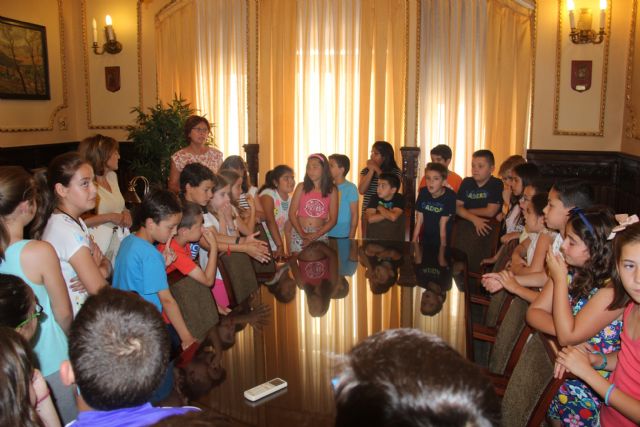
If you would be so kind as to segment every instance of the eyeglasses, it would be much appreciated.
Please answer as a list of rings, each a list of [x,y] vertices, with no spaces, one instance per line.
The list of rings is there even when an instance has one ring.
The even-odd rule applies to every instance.
[[[36,301],[34,313],[30,315],[23,321],[18,325],[16,326],[15,330],[17,330],[21,328],[26,325],[34,319],[39,317],[43,314],[43,309],[41,305],[37,302]]]
[[[193,130],[200,133],[209,133],[209,129],[205,127],[195,127],[191,129]]]

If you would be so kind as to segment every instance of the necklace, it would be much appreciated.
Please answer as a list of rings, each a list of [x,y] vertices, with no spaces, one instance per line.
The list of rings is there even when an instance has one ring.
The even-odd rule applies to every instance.
[[[58,207],[53,208],[57,210],[61,213],[65,215],[71,219],[80,227],[83,232],[86,231],[84,227],[82,225],[79,220],[78,220],[74,217],[65,211]]]

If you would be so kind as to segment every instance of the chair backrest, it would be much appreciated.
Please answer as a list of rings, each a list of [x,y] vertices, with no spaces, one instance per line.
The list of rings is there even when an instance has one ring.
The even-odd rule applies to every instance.
[[[488,258],[494,255],[497,248],[497,244],[499,239],[500,227],[499,223],[494,220],[490,220],[491,231],[485,236],[478,236],[476,232],[475,227],[470,221],[457,217],[454,222],[451,239],[451,246],[465,253],[467,257],[468,267],[469,274],[479,276],[482,271],[480,263],[484,258]]]
[[[197,339],[201,341],[205,338],[208,330],[219,322],[219,315],[217,309],[216,304],[210,289],[188,276],[183,276],[177,271],[169,276],[170,290],[180,309],[187,327],[193,336]]]
[[[386,220],[375,223],[369,223],[366,228],[366,238],[369,239],[384,240],[405,241],[406,233],[406,221],[404,213],[395,222],[384,219]]]
[[[491,295],[490,300],[485,317],[484,325],[488,327],[496,327],[502,322],[510,305],[513,298],[512,294],[504,290],[501,290]]]
[[[514,365],[531,331],[526,325],[526,314],[528,307],[528,303],[523,299],[516,297],[512,301],[500,326],[493,345],[489,361],[489,370],[493,373],[502,375],[511,373],[506,372],[510,359]],[[518,355],[513,353],[517,351]]]
[[[276,272],[276,262],[273,258],[273,254],[269,245],[269,241],[268,236],[264,227],[262,223],[258,223],[253,231],[261,233],[257,237],[260,241],[266,242],[267,246],[269,249],[270,258],[269,262],[263,264],[256,260],[252,258],[251,259],[252,264],[255,272],[259,280],[263,281],[267,281],[273,278]]]
[[[259,284],[251,262],[251,258],[246,253],[232,252],[230,253],[223,253],[219,255],[219,259],[218,268],[219,268],[228,293],[230,304],[234,306],[239,304],[247,299],[251,293],[258,289]]]
[[[553,376],[554,366],[554,359],[550,353],[545,338],[538,333],[534,333],[529,339],[511,376],[502,401],[502,407],[503,427],[517,427],[539,425],[543,421],[550,402],[563,380],[554,380]]]

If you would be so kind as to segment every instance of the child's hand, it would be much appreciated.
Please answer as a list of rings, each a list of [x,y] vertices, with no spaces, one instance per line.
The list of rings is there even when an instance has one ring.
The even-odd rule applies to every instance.
[[[210,249],[209,248],[209,253],[214,253],[218,251],[217,239],[215,237],[213,233],[209,228],[204,228],[202,236],[209,245]]]
[[[488,235],[491,230],[491,226],[488,224],[489,220],[490,219],[480,217],[476,217],[476,218],[472,220],[478,236],[484,236]]]
[[[515,291],[521,286],[516,280],[514,274],[510,271],[504,270],[498,273],[499,277],[499,281],[505,289],[511,293],[515,293]]]
[[[497,292],[503,288],[500,278],[499,273],[487,273],[482,276],[481,282],[483,286],[488,292],[493,293]]]
[[[557,354],[556,365],[561,365],[556,367],[554,374],[555,375],[560,372],[565,373],[560,367],[561,367],[580,378],[584,378],[588,373],[594,369],[591,365],[588,354],[584,350],[584,348],[570,346],[564,348]]]
[[[197,341],[193,336],[189,335],[186,339],[181,342],[181,346],[182,350],[185,350],[189,348],[193,343],[197,342]]]
[[[173,237],[174,236],[170,236],[165,245],[165,247],[162,252],[163,257],[165,262],[165,267],[169,266],[170,265],[175,261],[176,257],[176,255],[172,248],[171,250],[170,244]]]
[[[267,247],[258,243],[257,241],[252,243],[248,244],[246,249],[246,253],[253,258],[262,263],[267,263],[270,259],[269,255],[269,251]]]
[[[549,246],[546,257],[546,262],[549,273],[550,276],[560,282],[566,282],[566,278],[568,273],[567,265],[564,259],[560,253],[556,254],[553,250],[552,246]]]
[[[249,206],[250,211],[255,212],[255,200],[253,196],[249,194],[246,194],[245,198]]]
[[[100,266],[101,263],[103,258],[104,257],[102,252],[99,247],[91,237],[90,242],[90,251],[96,265]]]
[[[369,170],[373,170],[375,173],[379,174],[381,173],[381,169],[380,168],[376,162],[370,159],[368,159],[366,165]]]
[[[260,234],[260,232],[255,232],[255,233],[248,235],[245,238],[245,242],[243,243],[256,243],[261,245],[267,248],[268,243],[257,238]]]
[[[504,204],[509,205],[511,200],[512,190],[510,185],[504,185],[502,195],[503,200]]]
[[[75,276],[70,280],[69,287],[72,291],[77,292],[83,292],[87,293],[86,287],[84,285],[80,280],[78,276]]]

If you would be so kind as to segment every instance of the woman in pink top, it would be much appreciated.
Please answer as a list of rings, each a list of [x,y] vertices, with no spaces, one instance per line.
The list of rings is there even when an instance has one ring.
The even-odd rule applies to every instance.
[[[327,158],[322,154],[311,154],[308,158],[304,182],[297,185],[292,198],[291,208],[289,210],[289,219],[292,225],[291,242],[290,248],[292,253],[299,252],[312,241],[328,239],[326,233],[334,227],[337,221],[338,207],[338,192],[333,182]]]
[[[200,163],[217,173],[223,161],[223,156],[222,152],[213,147],[206,145],[207,140],[211,131],[211,127],[207,119],[201,116],[191,115],[186,120],[184,126],[185,139],[189,142],[188,146],[174,153],[171,157],[170,173],[168,183],[168,189],[176,193],[180,192],[180,185],[179,181],[180,173],[187,164],[196,163]]]
[[[621,350],[617,353],[603,354],[599,352],[593,352],[585,345],[564,348],[558,355],[556,366],[556,376],[561,376],[566,369],[582,379],[604,398],[605,403],[600,411],[600,422],[603,427],[612,426],[618,427],[627,426],[636,426],[640,421],[640,224],[636,215],[624,219],[620,226],[615,228],[613,235],[617,233],[614,244],[614,253],[617,263],[612,275],[615,286],[615,298],[609,309],[620,308],[631,299],[624,312],[623,319],[624,324],[621,336]],[[613,372],[608,381],[597,373],[595,369],[605,369]]]

